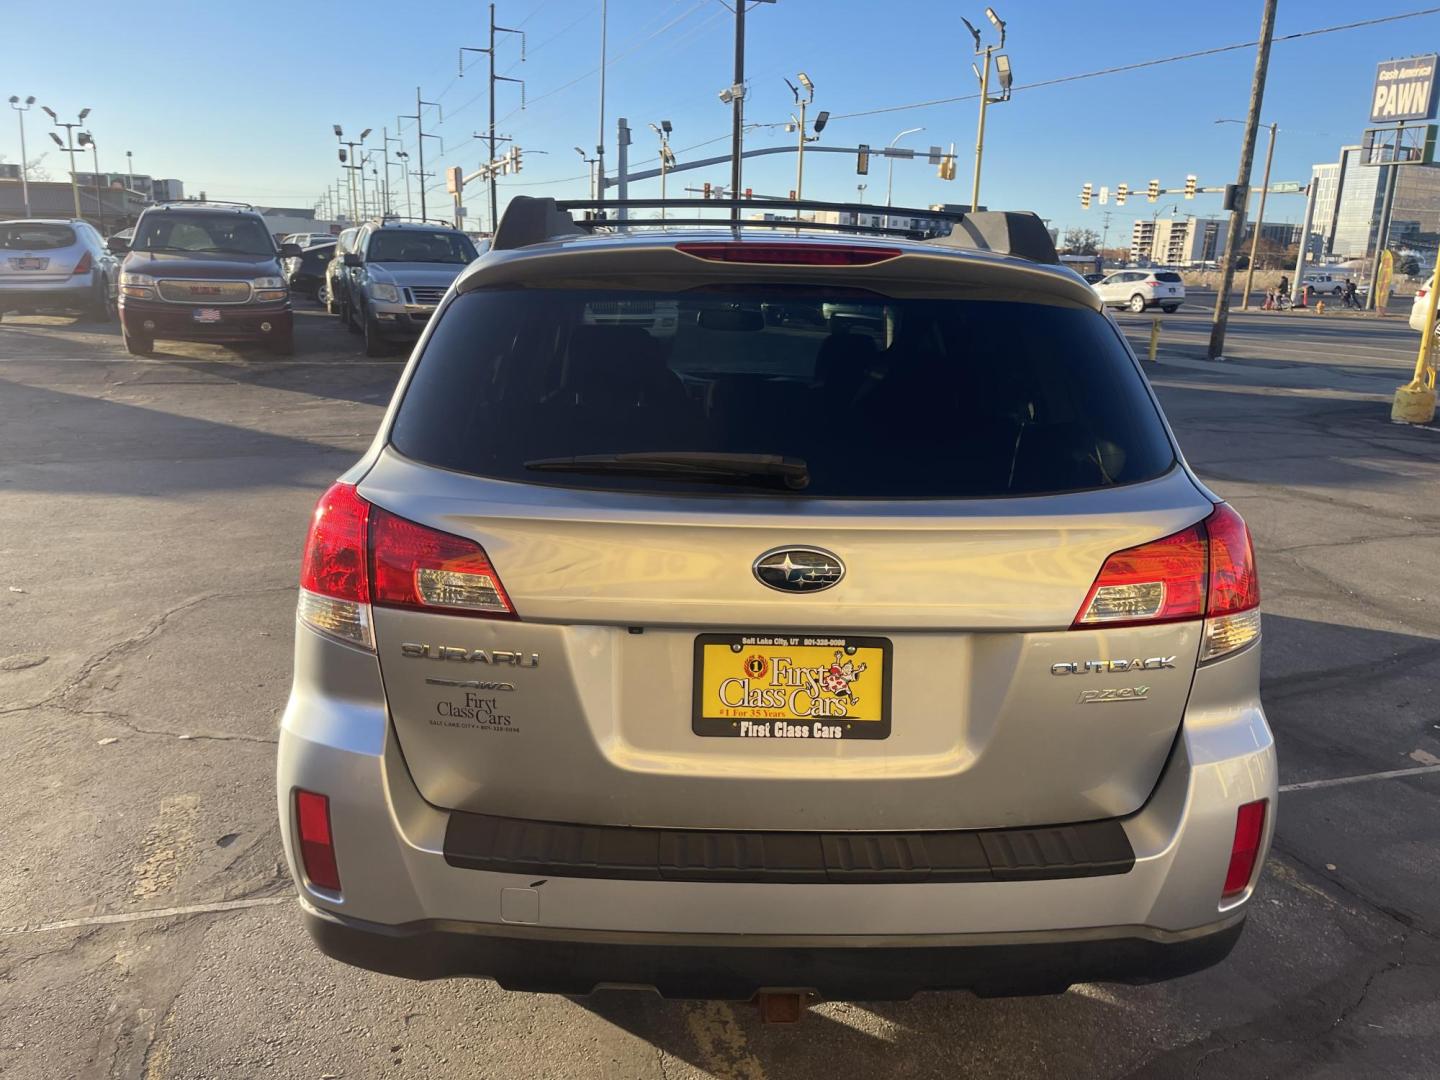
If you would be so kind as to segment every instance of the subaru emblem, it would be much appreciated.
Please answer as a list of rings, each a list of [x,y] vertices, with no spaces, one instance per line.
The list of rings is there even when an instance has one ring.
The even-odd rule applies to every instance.
[[[762,584],[779,591],[796,592],[816,592],[835,586],[844,577],[845,567],[837,555],[821,549],[802,547],[785,547],[768,551],[755,560],[752,571]]]

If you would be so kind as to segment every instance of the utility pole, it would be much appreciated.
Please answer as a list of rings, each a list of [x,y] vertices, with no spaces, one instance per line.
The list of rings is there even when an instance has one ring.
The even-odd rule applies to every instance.
[[[599,85],[599,112],[595,167],[595,186],[593,197],[600,201],[605,198],[604,146],[605,124],[607,44],[608,20],[608,0],[601,0],[601,19]]]
[[[1260,36],[1236,184],[1248,185],[1253,162],[1276,14],[1277,0],[1264,0]],[[1242,239],[1245,215],[1243,202],[1240,208],[1232,209],[1228,230],[1219,288],[1206,355],[1209,360],[1223,360],[1224,343],[1229,311],[1229,296],[1234,280],[1236,250]]]
[[[490,3],[489,8],[489,28],[488,47],[460,47],[460,66],[459,77],[463,77],[463,52],[470,51],[488,55],[489,62],[488,159],[487,165],[493,165],[496,161],[497,141],[495,106],[495,84],[499,81],[515,82],[521,84],[522,110],[525,105],[525,93],[524,80],[496,74],[496,50],[495,37],[497,33],[519,34],[521,38],[521,63],[525,61],[525,35],[523,31],[497,25],[495,19],[495,3]],[[492,227],[497,218],[498,202],[495,171],[491,171],[488,178],[489,198]]]
[[[33,95],[27,96],[22,104],[19,95],[13,95],[9,97],[9,104],[17,111],[19,124],[21,154],[20,169],[24,215],[27,218],[31,217],[31,207],[28,188],[28,165],[25,135],[24,114],[35,103],[36,99]]]
[[[732,151],[731,190],[735,193],[742,191],[742,164],[745,46],[745,26],[746,0],[734,0],[735,9],[734,77],[732,87]],[[738,200],[731,213],[732,220],[737,221],[741,218]]]
[[[1253,228],[1252,241],[1242,301],[1242,310],[1248,310],[1254,275],[1259,243],[1263,226],[1266,202],[1270,180],[1271,168],[1278,126],[1273,122],[1270,126],[1270,132],[1257,216]]]
[[[423,128],[423,107],[428,105],[441,110],[439,103],[422,100],[420,87],[416,87],[417,113],[412,116],[400,117],[396,119],[408,118],[416,120],[417,136],[417,149],[419,170],[417,174],[420,180],[421,220],[425,219],[427,215],[426,190],[425,181],[428,175],[424,169],[423,138],[439,139],[437,135],[424,133]],[[443,121],[443,110],[440,117]]]

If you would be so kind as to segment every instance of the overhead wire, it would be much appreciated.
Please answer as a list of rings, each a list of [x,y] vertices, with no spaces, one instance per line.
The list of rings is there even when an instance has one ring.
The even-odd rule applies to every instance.
[[[1216,55],[1254,47],[1260,44],[1257,39],[1114,66],[1098,70],[1053,78],[1014,86],[1012,92],[1058,85]],[[1440,6],[1370,18],[1332,26],[1273,36],[1273,43],[1280,43],[1390,23],[1440,13]],[[946,104],[977,100],[979,92],[906,104],[832,114],[831,121],[925,108]],[[768,127],[782,126],[783,122],[762,125]]]

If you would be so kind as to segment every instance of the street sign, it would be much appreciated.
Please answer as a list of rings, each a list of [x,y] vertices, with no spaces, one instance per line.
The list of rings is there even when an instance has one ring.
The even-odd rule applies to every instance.
[[[928,154],[928,163],[932,165],[940,165],[942,160],[943,150],[941,146],[932,145],[929,149]]]
[[[1437,54],[1430,54],[1399,60],[1391,60],[1379,63],[1371,102],[1370,123],[1377,124],[1433,119],[1436,115],[1436,80]]]

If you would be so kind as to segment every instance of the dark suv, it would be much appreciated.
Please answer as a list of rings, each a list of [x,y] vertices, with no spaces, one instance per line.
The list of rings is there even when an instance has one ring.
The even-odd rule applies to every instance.
[[[276,245],[262,217],[249,206],[199,203],[162,205],[147,210],[140,218],[122,267],[119,307],[126,350],[135,355],[151,355],[156,338],[212,342],[261,342],[280,355],[293,353],[293,321],[290,294],[281,270],[280,258],[301,253],[295,244]]]

